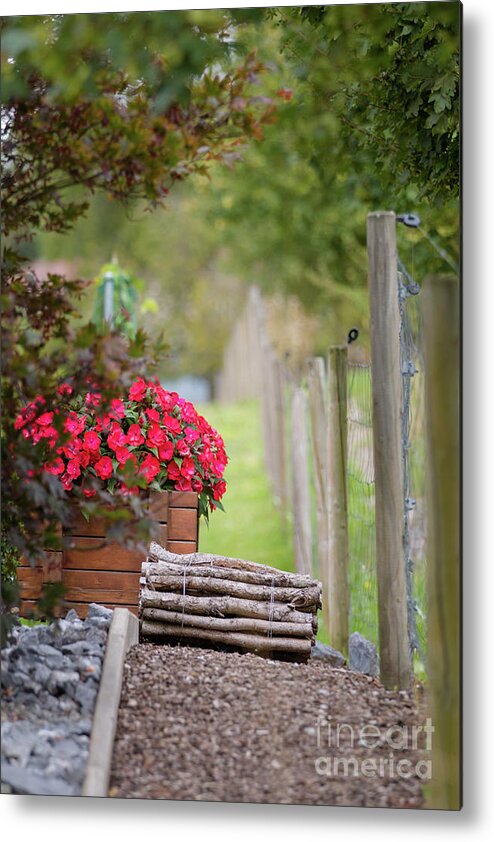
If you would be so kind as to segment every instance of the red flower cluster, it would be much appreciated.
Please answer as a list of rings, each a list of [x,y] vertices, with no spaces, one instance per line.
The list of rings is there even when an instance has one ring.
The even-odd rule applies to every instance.
[[[160,384],[139,378],[131,387],[126,398],[112,400],[107,415],[98,410],[101,400],[99,393],[89,392],[84,402],[75,401],[73,409],[47,409],[45,399],[40,396],[23,409],[15,421],[15,428],[35,444],[46,439],[49,454],[43,466],[45,471],[58,477],[66,491],[79,486],[86,497],[95,496],[98,486],[113,493],[138,494],[140,486],[163,490],[194,491],[200,495],[204,512],[207,504],[213,511],[227,489],[223,474],[228,460],[222,438],[196,410],[193,405],[174,392],[166,391]],[[71,387],[64,383],[58,391],[61,397],[70,399]],[[54,424],[55,415],[61,423]],[[66,434],[61,438],[59,428]]]

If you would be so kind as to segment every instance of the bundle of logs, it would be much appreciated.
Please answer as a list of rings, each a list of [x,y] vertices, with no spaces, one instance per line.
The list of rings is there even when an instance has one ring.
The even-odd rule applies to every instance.
[[[165,641],[202,643],[209,646],[220,644],[251,651],[271,657],[286,656],[296,660],[307,660],[317,632],[317,611],[322,605],[322,584],[308,576],[286,572],[254,562],[210,554],[177,555],[152,542],[146,561],[142,565],[139,612],[142,638]]]

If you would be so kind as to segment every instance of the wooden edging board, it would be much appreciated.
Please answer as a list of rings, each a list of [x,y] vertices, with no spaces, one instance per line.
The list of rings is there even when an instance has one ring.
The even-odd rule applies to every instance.
[[[114,741],[116,731],[125,657],[130,647],[138,643],[139,635],[139,625],[137,617],[125,608],[116,607],[114,611],[107,638],[102,673],[93,720],[90,742],[88,762],[81,795],[97,797],[106,797],[108,792]]]

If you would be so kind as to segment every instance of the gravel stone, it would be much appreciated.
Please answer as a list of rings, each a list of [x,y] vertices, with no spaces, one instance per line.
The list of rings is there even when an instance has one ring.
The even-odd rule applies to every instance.
[[[82,621],[72,609],[63,620],[58,620],[47,626],[14,627],[8,644],[1,653],[2,698],[1,791],[27,794],[80,795],[88,757],[90,736],[108,630],[113,612],[93,605],[88,612],[91,616]]]
[[[341,756],[346,761],[390,757],[387,744],[369,748],[356,738],[352,747],[346,728],[339,746],[328,747],[328,722],[351,725],[355,730],[374,723],[383,734],[389,726],[410,726],[420,721],[413,694],[386,691],[379,680],[344,668],[334,668],[325,661],[310,661],[305,665],[264,659],[255,655],[207,650],[198,647],[140,644],[131,648],[126,658],[109,793],[113,797],[154,799],[418,808],[423,805],[422,780],[414,773],[410,778],[346,776],[323,774],[317,771],[318,758]],[[409,748],[402,753],[415,765],[422,754]]]

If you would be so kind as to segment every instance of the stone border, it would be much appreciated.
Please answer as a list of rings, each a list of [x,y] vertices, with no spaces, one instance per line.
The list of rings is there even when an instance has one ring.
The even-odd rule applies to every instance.
[[[108,793],[114,739],[116,731],[125,657],[130,647],[139,641],[139,623],[137,617],[126,609],[117,607],[114,611],[107,638],[101,679],[93,718],[88,761],[82,791],[83,796],[106,797]]]

